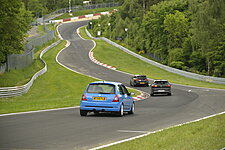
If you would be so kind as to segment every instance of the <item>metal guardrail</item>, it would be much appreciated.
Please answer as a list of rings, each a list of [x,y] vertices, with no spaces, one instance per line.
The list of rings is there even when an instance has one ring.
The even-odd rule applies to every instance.
[[[104,8],[113,7],[120,6],[120,4],[119,3],[115,3],[111,2],[112,3],[103,3],[99,4],[83,5],[84,6],[79,5],[72,7],[71,8],[72,12],[74,12],[82,10],[94,9],[99,8]],[[57,16],[59,16],[63,14],[63,13],[67,13],[69,10],[68,6],[67,8],[65,8],[59,9],[49,14],[44,16],[44,20],[47,21],[48,21],[56,17]]]
[[[225,78],[214,77],[210,76],[199,75],[199,74],[189,72],[177,69],[161,64],[152,60],[146,58],[140,55],[135,53],[120,45],[104,37],[95,38],[89,33],[87,29],[86,28],[86,32],[89,37],[93,39],[99,40],[99,39],[103,40],[112,45],[116,47],[133,56],[139,58],[139,59],[157,67],[158,67],[169,72],[177,74],[185,77],[208,82],[220,84],[225,84]]]
[[[42,51],[40,55],[40,59],[44,64],[45,65],[44,68],[39,71],[33,76],[29,82],[24,85],[20,86],[10,87],[6,87],[0,88],[0,98],[9,97],[17,96],[21,95],[25,93],[29,90],[33,83],[35,79],[39,76],[43,74],[47,71],[47,65],[43,59],[42,58],[42,57],[48,50],[57,45],[60,41],[59,39],[58,41],[54,43]]]

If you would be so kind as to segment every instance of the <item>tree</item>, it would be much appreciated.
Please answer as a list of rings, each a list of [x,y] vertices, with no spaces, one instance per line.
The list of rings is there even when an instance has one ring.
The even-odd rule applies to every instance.
[[[190,3],[191,5],[191,10],[193,15],[192,22],[192,26],[193,28],[192,33],[194,38],[200,46],[200,49],[205,56],[208,75],[209,75],[213,74],[214,70],[214,69],[218,63],[214,63],[214,61],[221,61],[217,59],[219,58],[213,56],[219,49],[218,50],[218,45],[220,45],[224,38],[220,38],[225,34],[224,25],[225,27],[225,11],[224,9],[225,5],[225,1],[223,0],[203,0],[199,2],[194,0]],[[221,51],[225,51],[224,49]]]
[[[24,48],[23,43],[25,35],[30,28],[30,24],[32,20],[31,13],[25,10],[23,3],[21,1],[15,0],[7,1],[9,0],[4,0],[1,2],[0,9],[0,58],[0,62],[2,63],[6,61],[7,54],[18,53],[24,52]]]
[[[149,52],[157,55],[161,57],[161,59],[165,61],[163,63],[167,64],[167,62],[168,50],[172,47],[174,47],[171,41],[170,41],[173,37],[178,35],[178,33],[184,36],[182,29],[179,29],[179,22],[183,22],[183,24],[186,24],[186,20],[182,13],[180,12],[184,12],[188,7],[187,1],[185,0],[172,0],[170,1],[164,1],[155,5],[151,6],[151,9],[146,14],[141,25],[144,31],[145,31],[144,36],[146,48]],[[172,19],[178,21],[173,23],[174,24],[176,23],[176,26],[170,25],[171,24],[172,24]],[[171,33],[174,31],[179,32],[177,33]],[[175,18],[175,17],[179,16],[179,19]],[[168,31],[170,34],[170,36],[168,36]],[[170,43],[170,45],[167,44]],[[165,24],[166,26],[163,25]]]
[[[185,16],[184,13],[180,12],[176,10],[174,14],[169,14],[165,16],[164,25],[164,29],[168,34],[168,41],[169,49],[174,48],[181,48],[182,46],[183,40],[184,42],[185,37],[187,37],[188,33],[189,26],[188,24],[188,20]]]

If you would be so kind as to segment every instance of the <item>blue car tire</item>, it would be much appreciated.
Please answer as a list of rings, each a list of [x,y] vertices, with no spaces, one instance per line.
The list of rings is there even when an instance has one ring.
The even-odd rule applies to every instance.
[[[118,116],[121,117],[124,115],[124,108],[123,103],[120,108],[120,111],[118,112]]]
[[[135,104],[133,102],[131,109],[128,113],[129,114],[134,114],[135,110]]]
[[[88,112],[84,110],[80,110],[80,115],[83,116],[87,116],[87,114]]]

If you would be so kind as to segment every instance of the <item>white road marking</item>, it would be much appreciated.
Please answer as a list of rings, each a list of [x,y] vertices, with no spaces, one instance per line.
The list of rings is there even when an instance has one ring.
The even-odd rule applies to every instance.
[[[88,150],[96,150],[107,147],[118,144],[129,141],[139,138],[143,137],[148,135],[148,132],[147,134],[143,134],[135,137],[133,137],[119,141],[105,145],[104,145],[94,148]]]
[[[51,109],[43,110],[31,111],[25,112],[13,113],[5,114],[1,114],[0,117],[5,116],[17,115],[26,114],[36,113],[43,112],[56,111],[60,110],[64,110],[71,109],[80,108],[80,106],[76,106],[72,107],[68,107],[62,108]]]
[[[117,130],[117,132],[121,132],[132,133],[149,133],[149,131],[141,131],[127,130]]]
[[[176,125],[166,128],[150,132],[137,136],[122,140],[112,143],[104,145],[89,149],[90,150],[96,150],[107,147],[122,143],[130,141],[136,139],[146,136],[150,135],[151,134],[163,131],[169,129],[176,127],[183,126],[181,125],[189,124],[191,123],[200,121],[206,119],[217,116],[218,115],[220,115],[225,114],[225,111],[223,112],[208,116],[198,119],[188,122],[183,123]]]

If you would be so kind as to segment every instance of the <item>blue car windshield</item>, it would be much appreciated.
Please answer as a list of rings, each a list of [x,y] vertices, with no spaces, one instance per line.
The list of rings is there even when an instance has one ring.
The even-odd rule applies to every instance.
[[[88,86],[87,93],[92,93],[107,94],[115,94],[115,85],[110,84],[106,84],[99,83],[97,84],[91,84]]]

